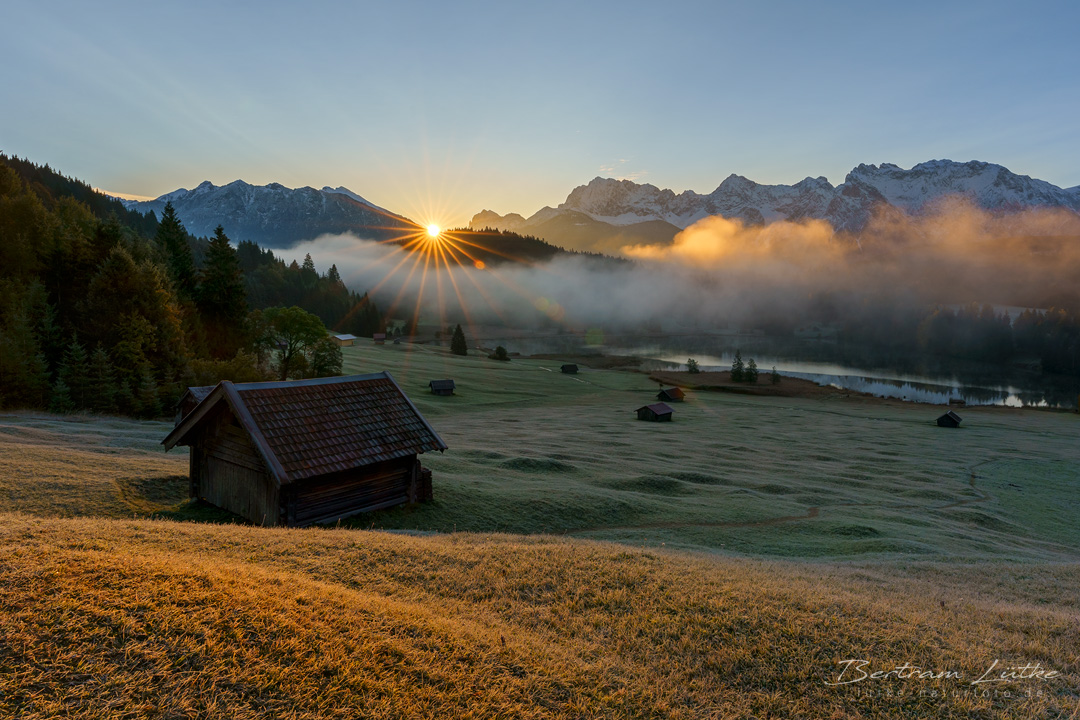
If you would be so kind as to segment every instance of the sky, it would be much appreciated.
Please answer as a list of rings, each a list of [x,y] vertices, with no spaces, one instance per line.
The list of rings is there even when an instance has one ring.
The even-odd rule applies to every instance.
[[[769,185],[824,175],[835,185],[857,164],[892,162],[906,168],[929,159],[982,160],[1065,187],[1080,185],[1080,81],[1079,2],[726,2],[198,2],[32,2],[0,0],[0,151],[50,166],[109,192],[151,197],[204,182],[347,187],[376,204],[424,223],[463,225],[480,209],[529,215],[597,176],[627,178],[678,191],[710,192],[732,172]]]

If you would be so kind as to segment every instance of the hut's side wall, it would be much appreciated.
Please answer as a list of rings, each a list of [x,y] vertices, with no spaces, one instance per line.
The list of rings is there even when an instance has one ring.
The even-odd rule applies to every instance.
[[[297,482],[287,487],[285,492],[286,520],[287,525],[303,526],[323,522],[330,522],[362,512],[376,510],[419,500],[419,465],[414,454],[404,458]]]
[[[276,481],[269,474],[262,459],[246,433],[227,410],[222,410],[206,427],[191,447],[192,495],[263,525],[277,525],[280,519],[279,493]]]

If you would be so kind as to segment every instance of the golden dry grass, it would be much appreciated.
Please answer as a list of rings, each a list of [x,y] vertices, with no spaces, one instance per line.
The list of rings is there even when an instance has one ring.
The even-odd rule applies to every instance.
[[[7,514],[0,518],[0,716],[30,718],[73,717],[187,718],[489,717],[852,718],[860,717],[1067,718],[1079,707],[1080,572],[1075,565],[883,568],[717,558],[565,539],[488,535],[416,536],[346,530],[275,530],[140,520],[50,519]],[[907,662],[931,669],[961,671],[966,680],[879,681],[832,688],[842,659],[863,658],[882,670]],[[1009,697],[979,697],[969,683],[997,658],[1007,663],[1037,662],[1062,674],[1058,679],[1012,683]]]

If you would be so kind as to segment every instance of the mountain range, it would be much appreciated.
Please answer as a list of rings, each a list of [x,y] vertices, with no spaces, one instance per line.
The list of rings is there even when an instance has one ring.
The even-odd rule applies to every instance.
[[[344,187],[315,189],[311,187],[291,189],[277,183],[258,187],[239,180],[220,187],[206,181],[191,190],[179,189],[149,201],[124,201],[126,207],[145,213],[152,210],[160,217],[166,203],[170,202],[187,230],[197,236],[210,236],[220,223],[233,241],[250,240],[270,248],[283,248],[326,234],[352,233],[367,239],[384,240],[401,237],[404,232],[414,232],[417,226],[406,218],[378,207]]]
[[[1080,214],[1080,186],[1064,189],[1044,181],[1017,174],[1000,165],[976,161],[931,160],[906,170],[894,164],[860,165],[848,173],[843,183],[834,187],[825,177],[807,178],[793,185],[764,185],[732,173],[712,193],[680,192],[625,180],[598,177],[572,191],[557,208],[545,207],[528,217],[513,213],[501,215],[485,209],[470,220],[471,230],[492,229],[530,235],[570,250],[617,254],[625,245],[669,243],[679,231],[707,216],[720,215],[753,224],[814,218],[828,220],[836,230],[858,232],[876,211],[891,208],[915,215],[947,195],[964,195],[981,208],[1004,212],[1034,207],[1064,208]],[[180,189],[150,201],[124,201],[129,209],[160,214],[169,200],[190,233],[209,237],[220,222],[232,240],[252,240],[267,247],[282,248],[329,233],[352,233],[363,238],[382,240],[397,238],[418,228],[410,219],[374,205],[347,188],[288,188],[276,183],[258,187],[239,180],[219,187],[207,181],[190,190]]]
[[[573,190],[557,208],[545,207],[527,218],[513,212],[504,216],[485,210],[474,216],[469,227],[503,229],[557,241],[567,248],[614,253],[627,244],[670,242],[676,233],[706,216],[720,215],[753,224],[813,218],[828,220],[836,230],[856,232],[864,228],[873,213],[889,206],[916,215],[947,195],[963,195],[983,209],[1005,212],[1034,207],[1057,207],[1080,213],[1080,186],[1067,189],[1012,172],[1001,165],[975,161],[963,163],[935,159],[906,170],[893,164],[860,165],[848,173],[843,184],[834,187],[825,177],[807,178],[793,185],[763,185],[733,173],[708,195],[689,191],[678,193],[649,184],[599,177]]]

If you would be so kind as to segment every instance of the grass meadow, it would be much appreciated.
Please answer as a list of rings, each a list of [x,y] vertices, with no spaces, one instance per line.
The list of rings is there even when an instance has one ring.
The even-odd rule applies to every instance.
[[[186,499],[187,452],[163,453],[159,444],[172,424],[106,418],[0,413],[0,676],[0,716],[27,718],[669,717],[674,718],[1080,718],[1080,415],[995,408],[965,408],[960,430],[937,428],[935,407],[851,398],[798,399],[691,392],[670,423],[636,422],[633,409],[652,401],[658,386],[643,373],[583,368],[577,376],[561,375],[557,360],[458,358],[437,347],[404,345],[346,347],[346,373],[389,370],[449,445],[447,453],[421,457],[434,471],[435,503],[360,517],[331,528],[271,529],[249,526]],[[906,664],[949,677],[893,677],[829,684]],[[458,383],[454,397],[430,396],[426,382],[448,376]],[[1026,665],[1010,681],[971,683],[983,674]]]

